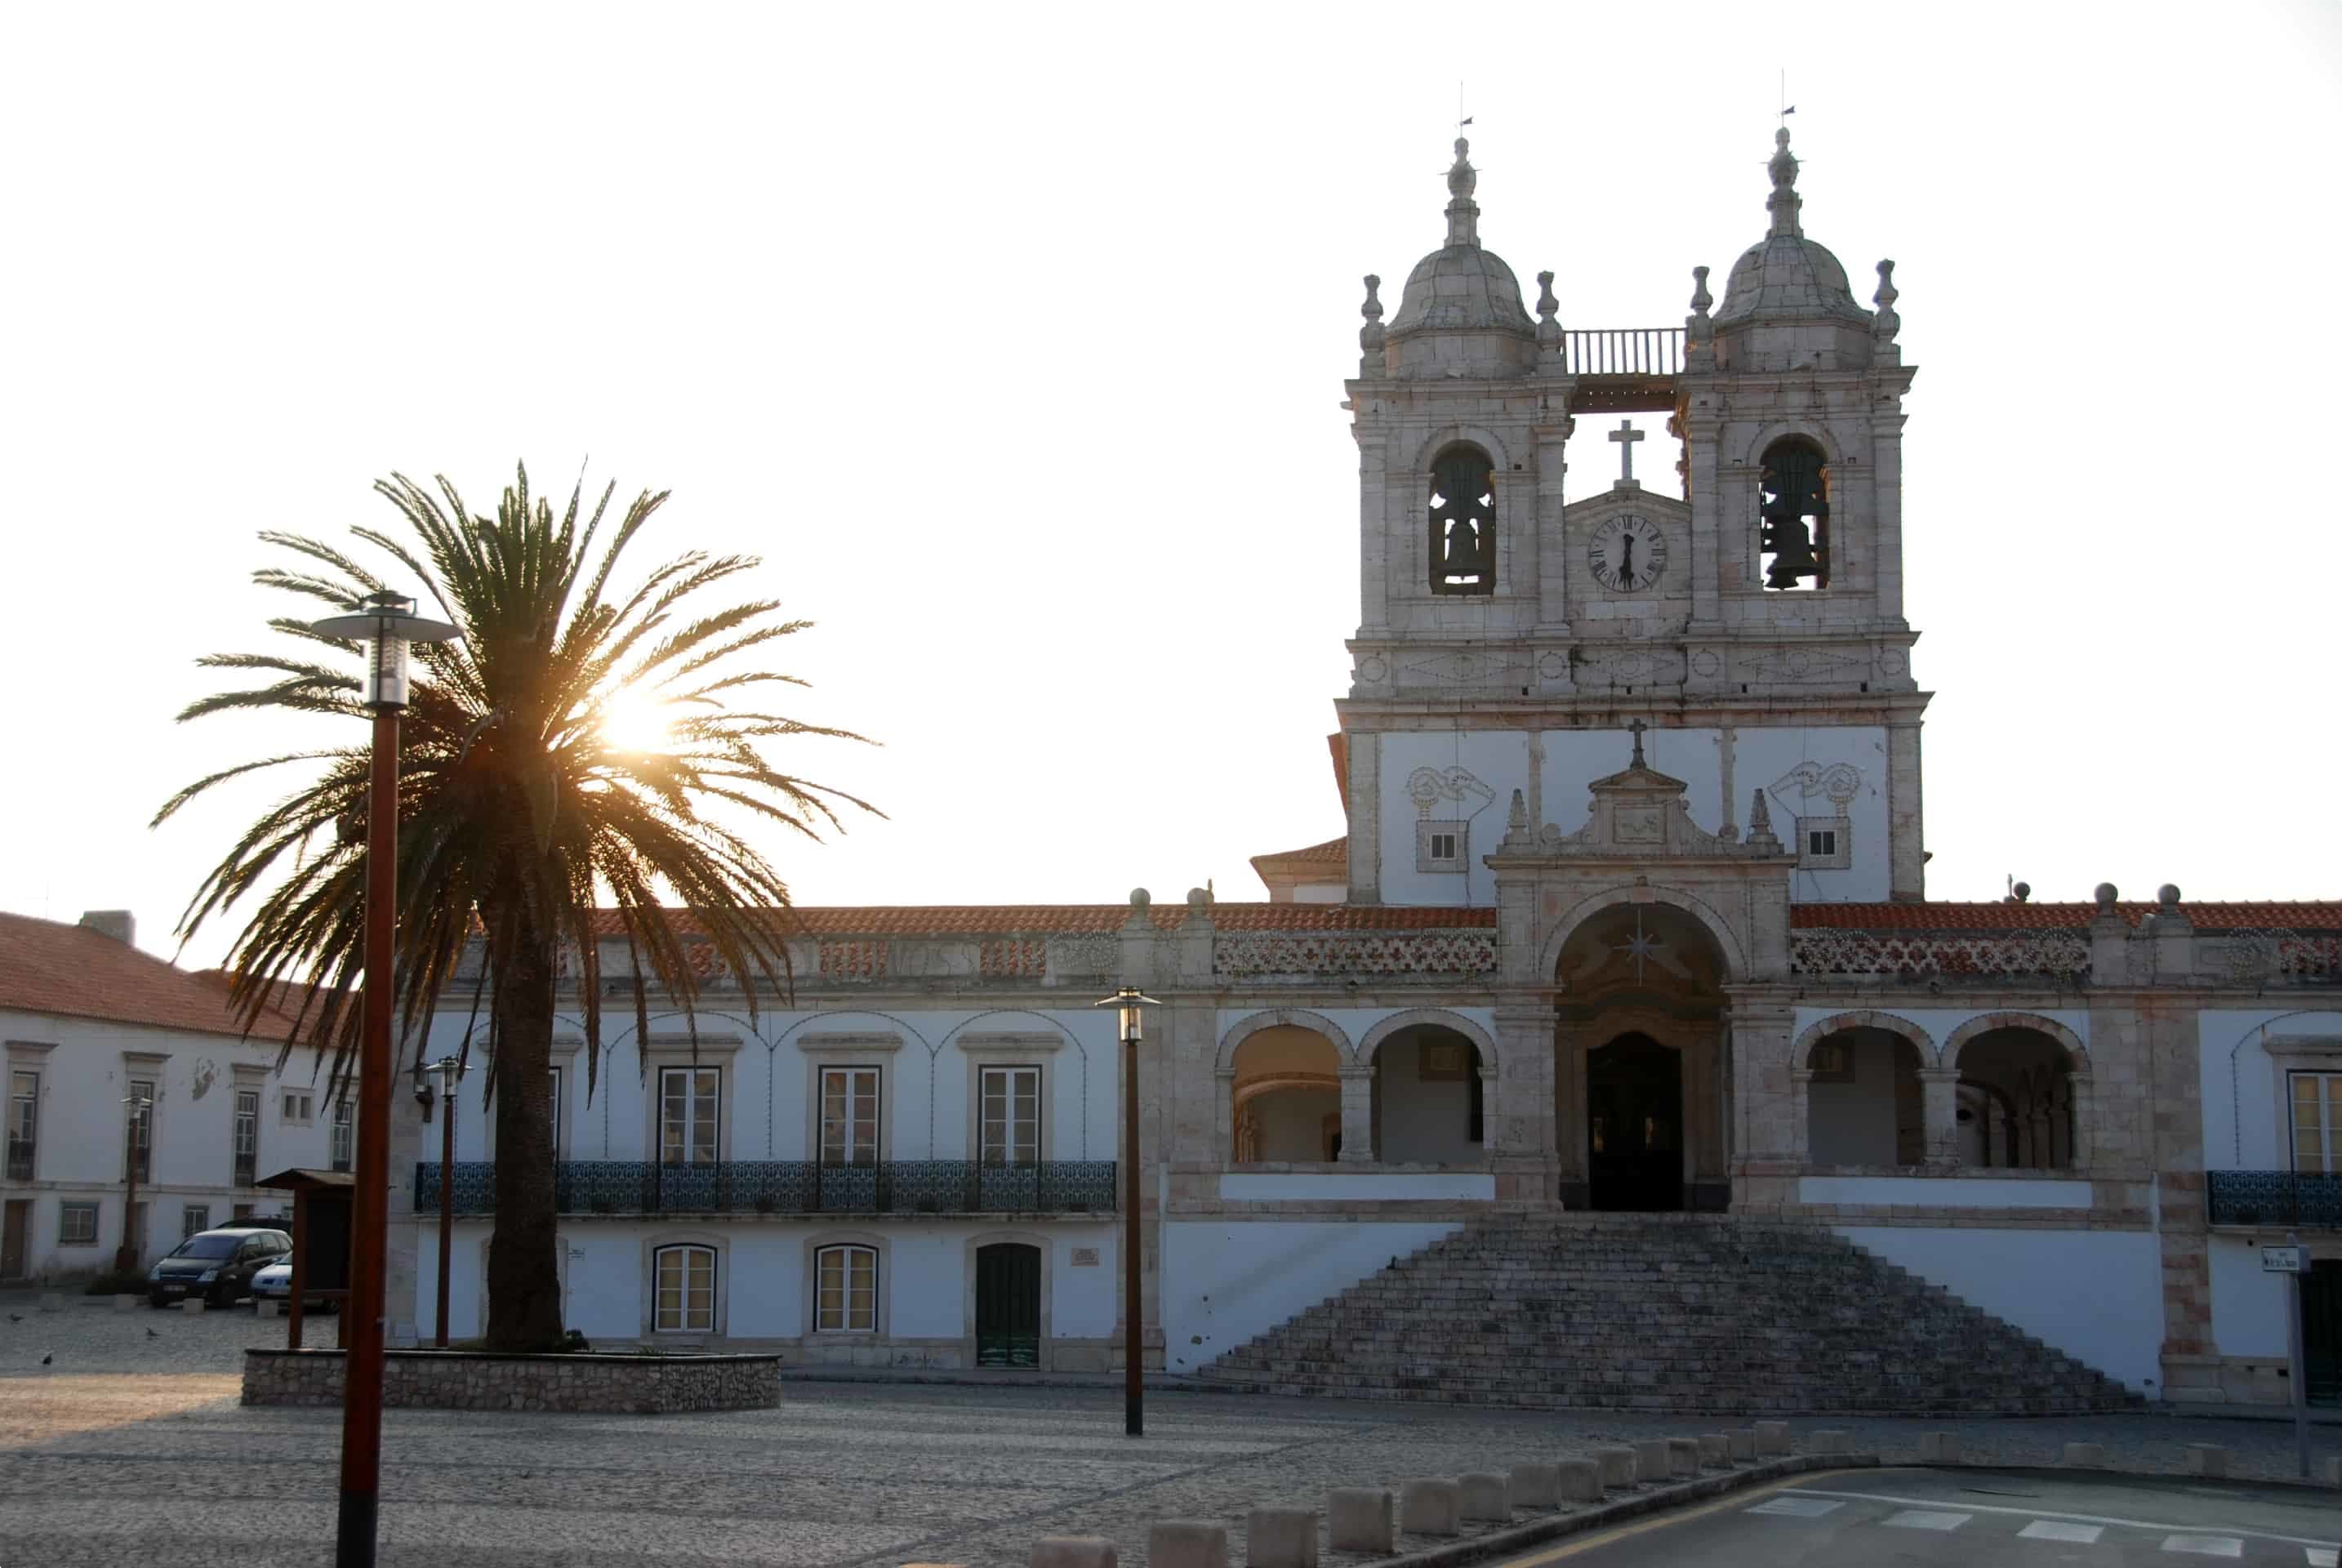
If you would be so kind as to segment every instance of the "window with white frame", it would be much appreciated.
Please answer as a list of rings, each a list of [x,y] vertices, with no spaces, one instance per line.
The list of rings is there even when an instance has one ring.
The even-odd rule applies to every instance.
[[[39,1074],[32,1069],[11,1070],[5,1133],[5,1176],[12,1181],[34,1180],[37,1142]]]
[[[1037,1164],[1041,1072],[1038,1066],[982,1067],[979,1081],[979,1160],[987,1166],[1028,1166]]]
[[[140,1182],[151,1180],[153,1130],[153,1106],[156,1085],[152,1079],[132,1079],[128,1083],[125,1103],[126,1162]]]
[[[350,1100],[345,1097],[335,1101],[329,1132],[329,1167],[337,1173],[352,1171],[354,1164],[354,1107]]]
[[[874,1165],[877,1163],[881,1070],[876,1067],[825,1067],[821,1071],[820,1164],[829,1166]]]
[[[310,1125],[314,1121],[315,1096],[312,1091],[286,1089],[282,1094],[281,1117],[285,1123],[301,1125]]]
[[[675,1245],[658,1248],[654,1254],[655,1290],[654,1331],[663,1333],[710,1333],[714,1332],[716,1256],[713,1248],[701,1245]]]
[[[258,1131],[261,1111],[261,1094],[259,1089],[239,1089],[235,1094],[232,1137],[233,1169],[232,1185],[251,1187],[256,1181]]]
[[[185,1204],[182,1212],[182,1237],[183,1241],[208,1229],[208,1206],[204,1204]]]
[[[92,1202],[63,1202],[60,1206],[59,1245],[95,1244],[97,1241],[98,1203]]]
[[[2342,1072],[2295,1072],[2288,1074],[2291,1106],[2293,1169],[2307,1173],[2342,1174]]]
[[[816,1333],[875,1333],[876,1329],[876,1251],[865,1245],[840,1244],[821,1248],[816,1254]]]
[[[682,1066],[660,1068],[660,1157],[663,1164],[713,1164],[719,1159],[719,1112],[721,1068],[710,1066]]]

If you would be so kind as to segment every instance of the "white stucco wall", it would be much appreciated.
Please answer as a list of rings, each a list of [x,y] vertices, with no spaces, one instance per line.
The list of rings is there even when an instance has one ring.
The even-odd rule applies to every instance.
[[[1837,1226],[1837,1233],[2144,1393],[2159,1393],[2162,1308],[2159,1243],[2150,1232],[2035,1231]]]
[[[1376,1157],[1382,1163],[1435,1164],[1478,1162],[1485,1154],[1485,1142],[1470,1139],[1469,1104],[1473,1084],[1469,1078],[1424,1081],[1419,1078],[1420,1046],[1415,1038],[1401,1037],[1384,1042],[1379,1050],[1379,1097]],[[1466,1074],[1476,1072],[1476,1064],[1466,1063]]]
[[[2258,1243],[2282,1243],[2282,1233],[2257,1238],[2215,1234],[2208,1241],[2214,1343],[2221,1355],[2285,1357],[2288,1350],[2287,1325],[2288,1288],[2286,1275],[2263,1273]]]
[[[1816,1164],[1877,1166],[1897,1164],[1898,1137],[1895,1058],[1904,1044],[1894,1037],[1874,1033],[1855,1037],[1849,1057],[1852,1083],[1814,1081],[1807,1085],[1809,1157]]]
[[[1294,1088],[1266,1092],[1254,1096],[1246,1103],[1258,1134],[1257,1160],[1265,1162],[1308,1163],[1326,1160],[1325,1126],[1326,1117],[1339,1118],[1339,1094],[1336,1089]]]
[[[1528,788],[1527,734],[1518,730],[1385,734],[1379,746],[1381,897],[1393,904],[1488,906],[1495,900],[1494,874],[1480,861],[1503,837],[1512,790]],[[1802,764],[1850,764],[1861,773],[1860,785],[1845,809],[1854,836],[1847,869],[1796,872],[1791,896],[1807,902],[1884,901],[1889,892],[1885,728],[1878,726],[1807,726],[1736,727],[1732,737],[1732,801],[1725,801],[1724,733],[1715,728],[1651,729],[1644,738],[1649,765],[1685,781],[1691,818],[1711,833],[1727,819],[1746,830],[1751,795],[1766,788],[1777,834],[1787,844],[1798,815],[1829,816],[1837,810],[1825,794],[1806,795],[1789,774]],[[1633,737],[1623,729],[1544,731],[1544,817],[1566,834],[1586,821],[1589,783],[1627,766]],[[1431,818],[1469,822],[1465,873],[1416,871],[1416,805],[1406,788],[1411,774],[1425,769],[1465,768],[1491,792],[1433,804]]]
[[[1231,1201],[1347,1200],[1492,1201],[1496,1198],[1496,1175],[1487,1172],[1386,1172],[1366,1169],[1356,1172],[1225,1173],[1219,1179],[1220,1197]]]
[[[1799,1202],[1811,1204],[1905,1205],[1913,1207],[2085,1210],[2094,1207],[2095,1188],[2087,1181],[2027,1180],[1987,1177],[1805,1176],[1799,1180]]]
[[[2278,1170],[2290,1168],[2293,1160],[2287,1139],[2287,1110],[2279,1098],[2280,1066],[2261,1047],[2268,1036],[2342,1036],[2342,1011],[2206,1010],[2198,1014],[2200,1075],[2204,1156],[2207,1169]]]
[[[1191,1372],[1385,1266],[1462,1228],[1456,1223],[1167,1222],[1163,1228],[1163,1318],[1167,1371]]]

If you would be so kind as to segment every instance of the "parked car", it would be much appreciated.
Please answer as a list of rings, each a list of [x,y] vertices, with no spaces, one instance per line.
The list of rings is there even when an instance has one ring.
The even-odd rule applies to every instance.
[[[291,1287],[292,1265],[289,1254],[262,1269],[252,1277],[251,1291],[256,1308],[266,1302],[289,1300]],[[328,1297],[308,1293],[305,1304],[309,1310],[328,1309],[334,1304]]]
[[[269,1264],[290,1255],[293,1242],[284,1231],[254,1227],[238,1227],[202,1232],[186,1239],[149,1271],[149,1304],[160,1308],[192,1295],[200,1295],[215,1306],[228,1305],[250,1293],[252,1277]]]

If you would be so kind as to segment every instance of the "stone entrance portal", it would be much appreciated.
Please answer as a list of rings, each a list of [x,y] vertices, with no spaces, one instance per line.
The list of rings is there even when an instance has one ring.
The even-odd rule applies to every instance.
[[[1640,1033],[1629,1033],[1586,1054],[1587,1112],[1586,1142],[1590,1206],[1598,1210],[1663,1212],[1684,1208],[1683,1109],[1681,1061],[1677,1054]]]

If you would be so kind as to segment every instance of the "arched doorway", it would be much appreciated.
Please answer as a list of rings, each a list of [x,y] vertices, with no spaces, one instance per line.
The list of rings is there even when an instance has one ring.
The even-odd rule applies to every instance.
[[[1726,1064],[1726,961],[1716,940],[1695,916],[1664,903],[1615,904],[1580,922],[1562,945],[1556,963],[1555,1105],[1560,1199],[1565,1207],[1648,1211],[1726,1209],[1730,1198],[1727,1142],[1731,1088]]]
[[[1681,1056],[1642,1033],[1627,1033],[1588,1054],[1586,1065],[1588,1175],[1592,1207],[1603,1210],[1661,1212],[1682,1209],[1685,1198]]]
[[[1301,1025],[1276,1025],[1253,1033],[1235,1050],[1230,1091],[1230,1153],[1234,1164],[1333,1162],[1340,1151],[1340,1050],[1321,1034]]]
[[[1040,1253],[1036,1245],[1006,1242],[987,1244],[976,1250],[976,1328],[977,1365],[999,1367],[1037,1367],[1040,1328]]]
[[[1435,1165],[1476,1164],[1486,1155],[1483,1063],[1475,1042],[1452,1028],[1426,1023],[1392,1033],[1373,1048],[1370,1123],[1376,1159],[1386,1164]]]

